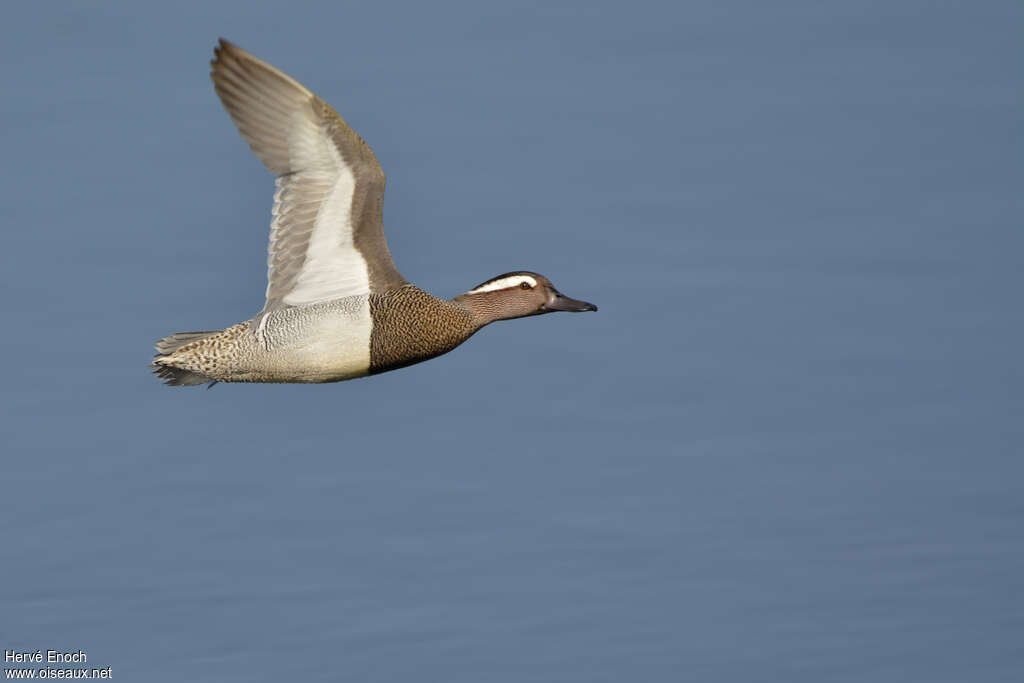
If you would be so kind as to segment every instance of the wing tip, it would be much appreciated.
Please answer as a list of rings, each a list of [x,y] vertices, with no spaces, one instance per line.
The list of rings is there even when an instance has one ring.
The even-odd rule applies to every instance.
[[[217,43],[213,49],[214,58],[210,60],[211,72],[211,76],[217,71],[218,67],[222,67],[227,59],[237,56],[240,52],[244,52],[233,43],[222,37],[219,37]]]
[[[248,52],[225,38],[220,37],[213,50],[214,58],[210,61],[211,69],[210,75],[215,82],[224,74],[233,72],[250,78],[257,74],[275,79],[293,89],[303,97],[312,99],[315,95],[304,85],[289,75],[265,61]]]
[[[223,52],[231,53],[243,51],[235,44],[222,36],[218,38],[217,43],[214,47],[214,52],[215,56],[219,56]]]

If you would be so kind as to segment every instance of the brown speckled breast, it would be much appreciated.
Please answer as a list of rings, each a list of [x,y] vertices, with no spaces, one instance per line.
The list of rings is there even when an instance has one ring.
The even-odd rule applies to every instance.
[[[461,305],[435,297],[410,284],[383,294],[371,294],[369,300],[371,317],[373,321],[370,344],[370,375],[403,367],[429,359],[450,351],[467,339],[478,329],[469,311]]]

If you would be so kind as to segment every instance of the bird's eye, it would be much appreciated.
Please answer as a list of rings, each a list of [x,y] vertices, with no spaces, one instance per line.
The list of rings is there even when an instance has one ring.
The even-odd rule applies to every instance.
[[[528,290],[532,288],[531,287],[529,283],[524,281],[520,283],[520,288],[524,290]]]

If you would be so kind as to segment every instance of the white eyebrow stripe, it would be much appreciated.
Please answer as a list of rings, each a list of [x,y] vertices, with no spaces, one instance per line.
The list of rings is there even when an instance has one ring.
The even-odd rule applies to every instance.
[[[468,292],[470,294],[481,293],[520,286],[521,283],[526,282],[532,287],[536,287],[537,283],[536,279],[527,275],[514,275],[489,282]]]

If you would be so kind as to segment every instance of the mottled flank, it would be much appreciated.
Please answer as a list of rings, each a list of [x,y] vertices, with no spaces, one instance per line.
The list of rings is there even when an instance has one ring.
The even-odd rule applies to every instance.
[[[370,373],[374,374],[415,364],[448,352],[463,342],[482,326],[465,306],[435,297],[412,285],[407,285],[388,293],[370,296],[370,310],[374,323],[371,335],[370,360]]]

